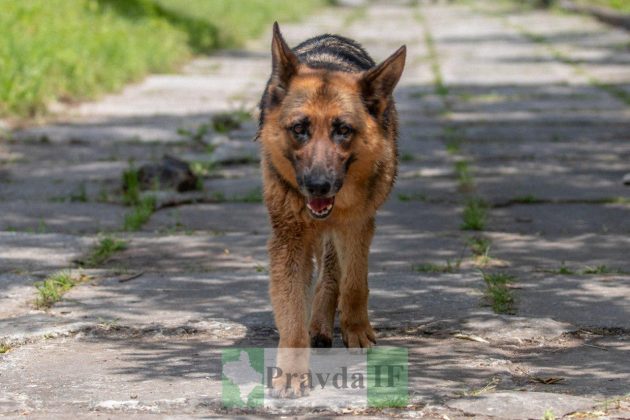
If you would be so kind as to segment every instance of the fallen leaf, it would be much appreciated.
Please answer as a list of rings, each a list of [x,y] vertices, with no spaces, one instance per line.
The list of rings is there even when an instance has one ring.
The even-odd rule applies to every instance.
[[[531,381],[540,383],[545,384],[556,384],[562,381],[564,381],[564,378],[554,377],[543,378],[541,377],[535,377],[534,376],[530,377]]]
[[[488,343],[489,345],[489,341],[481,337],[475,335],[469,334],[456,333],[452,335],[455,338],[472,341],[484,343]]]

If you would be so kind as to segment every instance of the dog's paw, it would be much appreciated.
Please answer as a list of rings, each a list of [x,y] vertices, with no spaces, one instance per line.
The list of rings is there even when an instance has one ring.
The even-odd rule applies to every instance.
[[[348,348],[368,348],[373,347],[376,343],[376,338],[375,333],[369,322],[367,320],[365,323],[353,324],[342,326],[342,334],[344,345]]]
[[[311,335],[311,347],[314,348],[331,348],[332,346],[332,337],[322,333],[317,333],[313,335]]]
[[[274,379],[272,383],[272,388],[270,391],[270,396],[274,398],[287,399],[295,399],[309,395],[310,390],[306,383],[300,381],[300,375],[297,377],[293,377],[288,381],[286,376],[284,376]]]

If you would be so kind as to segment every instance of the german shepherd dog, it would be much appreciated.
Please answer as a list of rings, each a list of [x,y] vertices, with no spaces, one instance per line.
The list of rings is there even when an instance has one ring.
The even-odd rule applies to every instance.
[[[261,100],[258,137],[261,142],[261,158],[265,200],[273,232],[268,243],[270,262],[270,295],[280,339],[277,364],[284,375],[274,379],[272,395],[280,397],[297,397],[307,393],[304,384],[292,379],[308,372],[309,352],[308,347],[332,347],[335,313],[339,310],[343,343],[350,348],[367,348],[375,344],[375,333],[368,319],[368,254],[375,227],[375,213],[389,195],[397,175],[397,115],[392,93],[404,69],[406,50],[405,45],[377,66],[365,50],[355,41],[336,35],[320,35],[290,49],[275,22],[273,29],[272,52],[272,73]],[[317,265],[318,278],[313,299],[310,290],[314,266],[313,256]]]

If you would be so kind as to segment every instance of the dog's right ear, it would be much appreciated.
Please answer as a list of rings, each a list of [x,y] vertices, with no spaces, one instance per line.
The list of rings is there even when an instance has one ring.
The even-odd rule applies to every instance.
[[[272,53],[272,73],[269,88],[272,101],[280,101],[286,94],[291,78],[296,74],[299,63],[297,58],[285,41],[282,36],[278,23],[276,21],[273,26]]]

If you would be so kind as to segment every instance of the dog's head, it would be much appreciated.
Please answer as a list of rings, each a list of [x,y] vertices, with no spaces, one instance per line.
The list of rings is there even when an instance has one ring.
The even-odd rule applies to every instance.
[[[370,173],[379,161],[384,141],[393,141],[389,122],[391,109],[393,105],[392,92],[400,77],[404,66],[406,51],[404,45],[381,64],[363,72],[345,72],[311,68],[300,62],[283,39],[277,24],[274,24],[272,47],[272,73],[263,105],[265,115],[262,138],[270,160],[286,180],[299,190],[304,197],[310,214],[317,219],[324,219],[331,214],[337,193],[342,189],[350,171],[356,172],[357,183],[361,181],[361,172]]]

